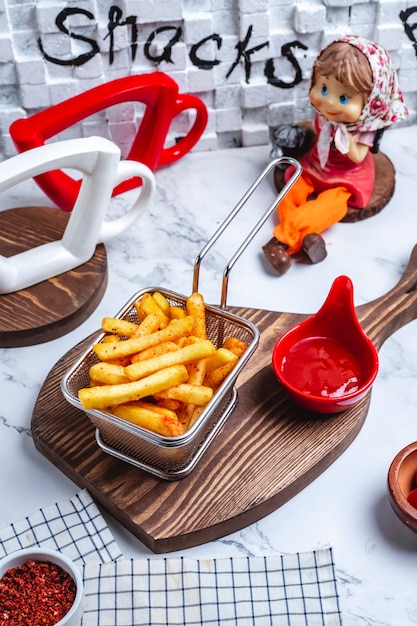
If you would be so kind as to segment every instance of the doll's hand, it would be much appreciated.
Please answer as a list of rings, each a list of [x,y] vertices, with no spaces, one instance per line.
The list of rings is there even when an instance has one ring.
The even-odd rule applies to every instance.
[[[355,136],[349,132],[349,150],[347,156],[353,161],[357,163],[362,162],[366,157],[370,148],[369,146],[362,143],[357,142]]]

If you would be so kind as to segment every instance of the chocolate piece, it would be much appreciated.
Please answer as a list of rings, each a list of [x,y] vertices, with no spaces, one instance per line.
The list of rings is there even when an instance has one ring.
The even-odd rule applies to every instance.
[[[327,255],[326,247],[324,239],[317,233],[311,233],[306,235],[303,240],[302,249],[309,259],[311,263],[315,264],[322,261]]]
[[[278,241],[274,236],[268,243],[263,246],[263,250],[266,257],[271,265],[275,270],[278,274],[282,275],[287,272],[292,264],[292,259],[286,250],[287,246]]]

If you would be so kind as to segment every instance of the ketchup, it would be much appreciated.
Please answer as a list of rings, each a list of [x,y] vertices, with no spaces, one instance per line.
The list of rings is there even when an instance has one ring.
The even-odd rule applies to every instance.
[[[358,358],[346,345],[335,339],[322,337],[311,337],[300,341],[290,348],[281,365],[281,373],[288,383],[305,394],[324,397],[338,397],[354,392],[360,387],[362,378],[362,369]]]

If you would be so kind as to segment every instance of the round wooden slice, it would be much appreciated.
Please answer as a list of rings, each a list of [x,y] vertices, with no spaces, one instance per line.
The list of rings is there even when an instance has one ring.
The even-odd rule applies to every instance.
[[[362,209],[349,206],[347,213],[341,222],[354,222],[362,220],[375,215],[383,209],[392,197],[395,189],[395,170],[393,164],[385,154],[379,152],[372,155],[375,166],[375,186],[368,206]],[[277,190],[280,191],[284,185],[284,170],[275,167],[274,174],[274,182]]]
[[[0,295],[0,347],[19,347],[43,343],[64,335],[85,321],[95,309],[103,296],[107,285],[107,257],[104,245],[100,244],[96,248],[94,255],[88,262],[74,269],[22,290],[13,293]],[[0,212],[0,254],[9,257],[42,244],[61,239],[69,218],[69,214],[56,208],[36,206],[17,208]]]

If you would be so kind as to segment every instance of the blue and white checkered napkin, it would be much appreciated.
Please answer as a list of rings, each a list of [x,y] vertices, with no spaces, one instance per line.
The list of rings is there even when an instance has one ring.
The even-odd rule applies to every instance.
[[[186,558],[173,558],[126,560],[86,567],[85,578],[87,605],[82,626],[223,626],[227,625],[242,626],[340,626],[341,621],[331,549],[313,552],[275,557],[226,558],[203,560],[194,560]]]
[[[87,491],[83,490],[74,496],[71,500],[50,505],[34,513],[22,520],[0,529],[0,557],[20,549],[34,547],[40,547],[60,551],[79,565],[93,563],[102,563],[120,558],[122,554],[114,538],[96,505]]]
[[[124,559],[102,516],[87,491],[82,491],[67,502],[48,506],[19,522],[0,529],[0,557],[23,547],[40,546],[59,550],[77,562],[82,572],[85,585],[85,608],[81,626],[307,626],[340,626],[342,621],[338,597],[333,556],[331,548],[311,552],[267,557],[236,557],[199,560],[180,558]]]

